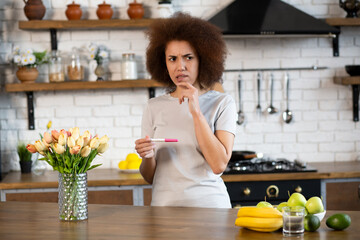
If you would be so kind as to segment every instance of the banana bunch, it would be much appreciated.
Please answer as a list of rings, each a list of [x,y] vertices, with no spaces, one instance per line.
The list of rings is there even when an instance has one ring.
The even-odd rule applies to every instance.
[[[272,232],[277,230],[281,228],[283,224],[282,213],[275,208],[271,207],[265,207],[261,208],[257,207],[241,207],[238,212],[236,222],[235,220],[235,225],[256,231],[263,232]]]

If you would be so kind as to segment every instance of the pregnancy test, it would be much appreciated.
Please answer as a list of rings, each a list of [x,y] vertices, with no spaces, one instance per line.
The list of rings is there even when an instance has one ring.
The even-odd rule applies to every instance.
[[[156,142],[178,142],[178,139],[170,139],[166,138],[164,139],[151,139],[151,141]]]

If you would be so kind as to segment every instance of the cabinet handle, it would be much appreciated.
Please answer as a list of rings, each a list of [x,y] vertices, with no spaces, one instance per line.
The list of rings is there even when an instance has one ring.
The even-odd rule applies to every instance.
[[[251,191],[247,186],[243,191],[243,192],[245,196],[249,196],[251,192]]]
[[[279,192],[279,188],[275,185],[270,185],[266,190],[267,196],[270,197],[278,197]]]
[[[295,189],[295,192],[300,193],[302,192],[302,190],[301,186],[297,186]]]

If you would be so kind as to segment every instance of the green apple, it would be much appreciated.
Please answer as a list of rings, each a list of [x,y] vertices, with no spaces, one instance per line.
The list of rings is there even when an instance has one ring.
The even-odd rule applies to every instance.
[[[255,206],[259,208],[269,207],[273,207],[271,203],[270,205],[270,203],[265,201],[262,201],[260,202]]]
[[[282,208],[288,206],[287,202],[281,202],[277,207],[277,209],[281,212],[282,212]]]
[[[293,193],[290,197],[287,202],[289,207],[291,207],[300,206],[305,207],[306,202],[306,198],[300,193]]]
[[[305,206],[307,210],[310,214],[315,214],[320,213],[324,211],[324,207],[322,201],[319,197],[312,197],[306,202]]]

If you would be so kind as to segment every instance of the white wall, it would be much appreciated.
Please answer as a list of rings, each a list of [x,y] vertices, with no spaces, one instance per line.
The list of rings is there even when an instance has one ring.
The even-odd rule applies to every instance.
[[[360,64],[360,27],[343,27],[340,37],[340,57],[333,57],[331,40],[322,38],[250,38],[226,39],[229,53],[226,69],[245,68],[308,67],[313,65],[326,66],[328,70],[312,71],[289,71],[291,80],[290,107],[294,115],[294,121],[289,124],[283,124],[280,114],[268,116],[264,114],[260,119],[255,115],[256,97],[256,72],[242,73],[244,90],[243,94],[244,108],[247,119],[246,125],[238,126],[234,150],[254,150],[276,157],[297,158],[307,162],[318,161],[349,161],[360,160],[360,124],[352,121],[352,88],[333,84],[334,76],[347,76],[343,66],[350,64]],[[103,167],[116,168],[118,162],[130,152],[134,151],[134,142],[140,135],[140,124],[143,107],[148,97],[148,89],[130,89],[35,92],[35,131],[28,130],[26,93],[5,93],[3,83],[17,83],[14,68],[8,67],[0,70],[2,87],[0,94],[0,126],[2,167],[3,171],[19,170],[18,158],[15,150],[18,141],[32,142],[39,138],[39,132],[43,133],[49,120],[53,121],[52,129],[59,129],[79,126],[81,131],[87,130],[100,135],[107,134],[111,139],[111,148],[96,162],[103,162]],[[111,50],[110,79],[120,79],[120,62],[121,54],[128,51],[136,53],[141,75],[144,76],[144,54],[147,42],[141,30],[93,30],[91,31],[58,31],[58,48],[64,53],[74,46],[83,47],[91,41],[100,44],[104,44]],[[0,60],[3,64],[13,45],[18,45],[23,48],[30,47],[36,50],[50,49],[50,34],[46,31],[24,31],[18,29],[18,20],[26,20],[23,10],[24,4],[22,0],[1,0],[0,5]],[[345,17],[345,13],[338,5],[338,0],[285,0],[290,4],[318,18],[335,17]],[[209,16],[231,1],[209,0],[173,0],[175,8],[204,18]],[[69,1],[43,0],[46,7],[45,19],[66,19],[64,12]],[[285,108],[285,96],[283,80],[284,72],[275,71],[275,88],[274,105],[282,112]],[[96,7],[103,0],[78,0],[83,7],[84,16],[89,19],[96,19]],[[238,73],[224,73],[224,89],[237,100],[236,83]],[[126,12],[128,4],[131,0],[107,0],[113,5],[116,18],[128,19]],[[263,109],[269,105],[268,77],[269,73],[265,71],[261,96]],[[143,0],[146,10],[146,17],[150,17],[157,4],[157,0]],[[38,81],[46,81],[46,66],[40,68],[41,74]],[[156,94],[162,94],[162,90],[158,89]]]

